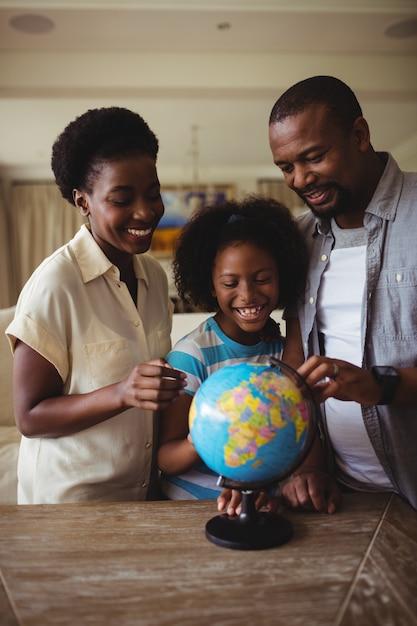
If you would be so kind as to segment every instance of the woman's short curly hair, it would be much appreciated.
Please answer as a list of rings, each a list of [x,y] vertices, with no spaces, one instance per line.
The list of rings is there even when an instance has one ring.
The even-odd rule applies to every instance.
[[[118,107],[91,109],[79,116],[66,127],[53,144],[51,164],[55,179],[63,197],[73,204],[73,189],[81,189],[91,192],[91,184],[102,163],[116,160],[123,157],[135,154],[148,155],[156,161],[159,146],[157,138],[140,115],[127,109]]]
[[[183,228],[175,246],[173,265],[173,272],[175,284],[181,299],[203,310],[212,311],[218,310],[217,300],[212,294],[212,274],[215,258],[218,252],[235,243],[250,243],[269,252],[276,262],[279,275],[279,301],[277,307],[282,308],[303,294],[308,264],[308,256],[305,244],[296,222],[288,208],[279,202],[269,198],[257,197],[249,197],[241,202],[227,201],[217,205],[207,206],[195,213]]]

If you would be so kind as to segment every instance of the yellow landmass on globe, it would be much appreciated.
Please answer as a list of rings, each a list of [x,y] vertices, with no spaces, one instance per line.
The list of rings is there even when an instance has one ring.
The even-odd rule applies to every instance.
[[[278,430],[286,427],[289,421],[295,425],[297,442],[302,435],[306,426],[305,420],[299,410],[299,405],[302,401],[302,396],[297,388],[288,384],[288,380],[283,380],[282,389],[275,376],[270,379],[254,375],[251,379],[244,383],[238,388],[229,390],[222,394],[218,401],[218,406],[228,415],[230,423],[229,430],[230,436],[224,448],[224,459],[227,466],[232,467],[238,467],[256,458],[254,466],[259,466],[262,462],[258,455],[259,448],[274,439]],[[260,397],[255,396],[248,391],[251,385],[260,389]],[[284,419],[281,408],[283,397],[289,414]],[[280,395],[280,404],[276,401]]]

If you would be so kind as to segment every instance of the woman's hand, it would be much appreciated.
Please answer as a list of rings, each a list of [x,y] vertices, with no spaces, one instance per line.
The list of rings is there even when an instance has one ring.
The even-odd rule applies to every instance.
[[[182,392],[186,384],[186,375],[182,372],[171,367],[164,359],[158,358],[141,363],[135,366],[127,378],[122,381],[118,384],[118,390],[122,404],[126,407],[130,407],[134,406],[146,410],[159,410],[167,408]]]

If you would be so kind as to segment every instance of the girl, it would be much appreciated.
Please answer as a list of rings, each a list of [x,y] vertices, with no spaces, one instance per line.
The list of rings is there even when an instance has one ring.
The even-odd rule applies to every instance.
[[[18,301],[15,316],[7,331],[14,354],[14,406],[17,425],[22,434],[18,466],[18,502],[27,504],[84,501],[107,501],[149,499],[154,495],[157,475],[154,459],[154,411],[168,406],[182,389],[184,375],[168,366],[162,358],[170,349],[171,310],[165,273],[156,261],[144,254],[150,247],[153,233],[164,211],[156,169],[158,141],[142,118],[129,110],[113,107],[88,111],[69,124],[53,146],[52,168],[61,193],[88,221],[72,239],[43,262],[24,287]]]
[[[199,458],[190,438],[188,427],[188,412],[194,395],[201,384],[211,373],[228,364],[249,360],[260,361],[271,355],[281,358],[283,348],[283,340],[279,328],[270,317],[272,311],[294,301],[302,293],[307,264],[307,256],[303,240],[288,209],[276,201],[262,198],[249,198],[241,203],[229,202],[200,210],[183,229],[176,249],[173,266],[175,283],[180,297],[194,305],[215,314],[178,342],[166,360],[172,365],[187,374],[186,394],[178,398],[162,413],[159,439],[158,464],[162,474],[162,487],[164,495],[170,499],[215,498],[220,494],[216,484],[217,477]],[[231,493],[225,490],[219,500],[219,509],[223,511]],[[227,513],[233,513],[237,502],[236,493],[228,506]],[[258,507],[266,500],[263,496],[258,501]]]

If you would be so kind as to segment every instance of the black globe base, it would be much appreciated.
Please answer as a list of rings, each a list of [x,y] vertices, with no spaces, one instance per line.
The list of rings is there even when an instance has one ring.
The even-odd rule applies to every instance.
[[[293,526],[286,518],[272,513],[262,512],[257,512],[255,506],[255,497],[253,492],[242,492],[242,511],[240,515],[230,516],[226,514],[217,515],[206,523],[206,537],[212,542],[222,547],[244,550],[260,550],[278,546],[290,540],[293,534]]]

